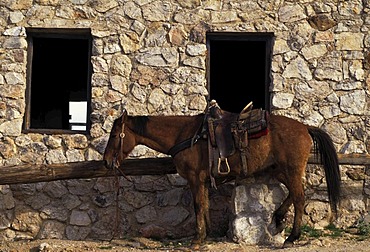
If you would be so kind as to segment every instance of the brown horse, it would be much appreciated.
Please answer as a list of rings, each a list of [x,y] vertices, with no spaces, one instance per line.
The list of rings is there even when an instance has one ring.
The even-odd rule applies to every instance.
[[[319,128],[308,126],[287,117],[276,115],[270,115],[267,134],[258,138],[249,139],[248,145],[249,151],[247,162],[248,171],[244,172],[240,154],[238,149],[228,157],[228,163],[232,170],[226,175],[220,175],[221,179],[243,177],[265,172],[273,176],[279,181],[285,185],[289,192],[287,197],[278,209],[273,214],[277,232],[281,232],[284,227],[283,220],[290,206],[294,205],[294,221],[292,230],[289,236],[284,242],[284,246],[291,246],[300,236],[300,231],[304,206],[304,187],[302,181],[310,153],[313,148],[318,155],[325,170],[329,200],[332,209],[336,214],[340,196],[340,175],[337,154],[335,148],[329,135]],[[125,111],[119,118],[115,120],[110,135],[104,155],[107,168],[111,169],[119,167],[122,161],[126,158],[136,145],[141,144],[159,152],[171,155],[177,170],[180,175],[188,181],[193,197],[196,219],[196,234],[192,242],[196,249],[205,240],[209,226],[208,199],[208,189],[212,175],[209,168],[209,151],[207,137],[202,136],[207,113],[193,116],[129,116]],[[222,111],[224,115],[238,116],[238,114]]]

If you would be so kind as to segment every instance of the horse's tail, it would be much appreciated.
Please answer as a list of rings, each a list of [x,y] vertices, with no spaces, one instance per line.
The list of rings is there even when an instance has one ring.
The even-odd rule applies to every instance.
[[[308,131],[312,138],[314,143],[314,153],[316,157],[319,155],[321,164],[322,164],[325,170],[325,174],[328,192],[329,200],[332,209],[337,215],[337,211],[340,201],[340,188],[341,180],[339,168],[339,163],[337,153],[335,147],[331,138],[327,133],[319,128],[315,127],[308,127]]]

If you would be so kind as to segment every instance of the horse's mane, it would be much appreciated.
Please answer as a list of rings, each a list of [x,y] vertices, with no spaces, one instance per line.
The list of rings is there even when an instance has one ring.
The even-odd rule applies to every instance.
[[[132,122],[133,128],[130,130],[133,130],[136,134],[140,135],[144,135],[146,129],[146,125],[149,119],[148,116],[129,116],[128,119]]]
[[[148,121],[150,120],[150,116],[128,116],[127,120],[130,121],[131,127],[129,128],[137,134],[143,136],[145,135]],[[195,116],[190,116],[182,115],[180,116],[164,116],[162,117],[171,118],[180,118],[182,117],[186,118],[190,117],[194,117]],[[204,117],[204,113],[200,114],[198,114],[197,117],[205,118]],[[162,116],[158,116],[156,117],[160,117]]]

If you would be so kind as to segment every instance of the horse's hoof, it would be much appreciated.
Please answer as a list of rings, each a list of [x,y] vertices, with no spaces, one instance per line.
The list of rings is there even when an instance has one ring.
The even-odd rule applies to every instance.
[[[285,228],[285,226],[286,226],[284,222],[276,222],[273,218],[273,220],[268,227],[268,232],[269,230],[270,234],[274,236],[280,233],[282,233]]]
[[[276,228],[272,228],[270,232],[273,234],[271,235],[276,235],[280,233],[285,229],[286,225],[286,224],[283,220],[282,218],[277,218],[274,214],[271,225],[275,227]]]
[[[288,241],[286,240],[283,245],[283,248],[292,248],[294,245],[294,243],[290,241]]]
[[[277,227],[276,225],[275,232],[276,232],[275,235],[280,233],[284,230],[286,226],[285,223],[283,223],[279,224]]]

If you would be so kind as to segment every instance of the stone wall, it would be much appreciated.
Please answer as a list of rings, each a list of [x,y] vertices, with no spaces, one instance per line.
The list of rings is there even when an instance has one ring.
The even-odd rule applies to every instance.
[[[276,36],[272,61],[272,113],[286,115],[310,125],[322,127],[332,136],[339,153],[370,153],[369,133],[370,128],[369,107],[370,102],[369,53],[370,38],[369,1],[304,0],[300,1],[268,0],[249,1],[239,0],[132,0],[0,0],[0,165],[5,166],[26,163],[59,163],[101,159],[104,148],[113,120],[120,114],[123,107],[132,115],[153,114],[197,114],[204,111],[207,103],[206,72],[206,31],[261,32],[273,32]],[[137,177],[130,183],[121,178],[117,187],[112,179],[77,180],[6,186],[0,186],[0,234],[3,239],[34,238],[111,239],[116,222],[120,236],[142,234],[149,236],[164,234],[169,237],[193,235],[194,219],[189,192],[184,181],[171,175],[162,177]],[[25,111],[27,45],[25,27],[63,28],[91,28],[93,38],[92,75],[92,127],[89,136],[79,134],[69,135],[24,134],[21,129]],[[344,193],[338,225],[348,226],[367,213],[370,192],[368,167],[341,165]],[[305,179],[307,187],[306,223],[323,227],[327,222],[327,209],[325,180],[320,166],[310,165]],[[224,218],[218,218],[227,228],[229,208],[222,204],[214,204],[212,212]],[[220,197],[226,202],[231,201],[231,188],[211,193],[216,203]],[[131,157],[154,156],[160,155],[140,145]],[[114,202],[118,189],[118,207]],[[225,234],[225,230],[219,230],[220,236]]]
[[[177,175],[166,175],[162,176],[152,176],[132,177],[132,182],[120,177],[78,180],[72,180],[5,186],[1,186],[0,195],[1,204],[0,211],[0,240],[56,238],[60,239],[83,240],[87,239],[104,240],[123,238],[129,236],[142,236],[160,239],[169,239],[189,237],[195,234],[195,218],[191,193],[186,185],[186,181]],[[223,185],[217,192],[211,189],[212,228],[211,236],[225,236],[228,229],[228,223],[231,217],[230,204],[230,199],[232,192],[232,185]]]

